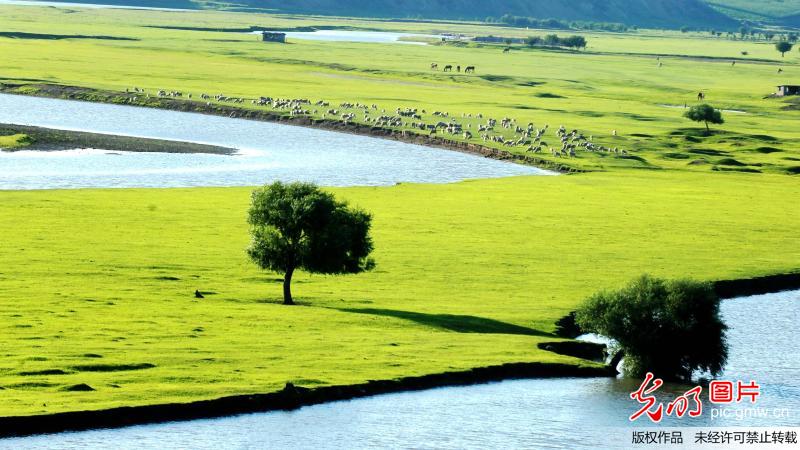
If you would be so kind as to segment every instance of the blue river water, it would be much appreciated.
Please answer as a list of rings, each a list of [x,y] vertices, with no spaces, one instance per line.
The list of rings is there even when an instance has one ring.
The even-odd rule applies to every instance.
[[[72,130],[213,144],[239,149],[236,155],[118,152],[92,149],[46,152],[36,151],[0,152],[0,189],[26,189],[128,187],[250,186],[277,180],[302,180],[330,186],[367,185],[388,185],[400,182],[445,183],[467,179],[554,174],[537,168],[489,159],[473,155],[382,139],[279,124],[146,108],[0,94],[0,122]]]

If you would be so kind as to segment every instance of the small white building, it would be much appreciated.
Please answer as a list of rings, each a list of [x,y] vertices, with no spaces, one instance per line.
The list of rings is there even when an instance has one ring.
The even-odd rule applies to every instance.
[[[775,96],[783,97],[781,96],[787,96],[800,95],[800,85],[779,85]]]

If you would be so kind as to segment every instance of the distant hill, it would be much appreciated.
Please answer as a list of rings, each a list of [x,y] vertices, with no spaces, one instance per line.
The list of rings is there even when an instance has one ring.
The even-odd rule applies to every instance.
[[[779,21],[780,24],[796,28],[800,28],[800,13],[784,17],[782,17]]]
[[[642,27],[679,28],[683,26],[724,29],[738,26],[737,22],[701,0],[238,0],[228,3],[218,0],[192,0],[197,7],[215,7],[240,10],[265,10],[282,13],[295,13],[365,17],[483,20],[488,17],[499,17],[506,14],[544,19],[550,18],[573,21],[615,22]],[[89,3],[109,3],[140,6],[173,7],[186,7],[188,0],[68,0]]]
[[[777,19],[789,16],[800,16],[800,0],[705,0],[709,5],[730,16],[739,18],[750,19]]]
[[[308,13],[333,15],[383,17],[482,20],[489,16],[498,17],[506,14],[519,16],[600,22],[617,22],[644,27],[678,28],[682,26],[723,28],[737,26],[736,22],[724,14],[710,7],[701,0],[239,0],[249,6],[294,13]]]

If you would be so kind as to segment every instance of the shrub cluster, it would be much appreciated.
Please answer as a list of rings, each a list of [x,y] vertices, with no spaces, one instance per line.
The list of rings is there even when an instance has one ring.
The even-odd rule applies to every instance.
[[[643,377],[648,371],[666,379],[689,380],[695,370],[710,372],[715,375],[721,372],[727,359],[726,328],[719,315],[719,299],[710,283],[681,280],[668,281],[644,275],[634,280],[622,290],[601,292],[590,297],[576,313],[577,324],[583,332],[591,332],[612,338],[620,350],[624,352],[623,371],[628,377]]]
[[[541,36],[534,36],[528,37],[525,41],[526,45],[533,47],[537,46],[554,47],[563,47],[577,49],[585,48],[587,45],[587,41],[583,36],[575,35],[564,37],[562,38],[555,34],[551,34],[543,37]]]

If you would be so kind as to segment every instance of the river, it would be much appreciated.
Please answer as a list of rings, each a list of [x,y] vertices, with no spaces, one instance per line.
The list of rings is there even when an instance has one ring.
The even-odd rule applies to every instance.
[[[422,40],[437,39],[442,39],[441,35],[420,34],[393,32],[349,30],[316,30],[311,32],[285,32],[287,38],[335,42],[389,43],[423,45],[428,44]],[[252,34],[261,34],[260,30]]]
[[[111,445],[118,450],[149,448],[191,449],[250,448],[311,449],[328,448],[429,448],[434,449],[539,448],[588,449],[629,447],[632,430],[647,430],[645,422],[630,423],[627,417],[639,408],[627,395],[638,387],[639,380],[562,378],[554,379],[513,380],[497,383],[392,394],[305,407],[295,411],[248,414],[226,418],[180,422],[2,440],[0,447],[19,449],[105,448]],[[729,327],[730,358],[722,379],[759,382],[761,394],[755,406],[745,403],[728,406],[729,418],[712,418],[713,405],[706,403],[702,417],[692,419],[668,417],[660,425],[667,427],[693,427],[698,430],[714,427],[800,427],[800,359],[797,355],[800,291],[788,292],[724,300],[720,310]],[[659,401],[668,401],[688,387],[669,385],[657,392]],[[769,417],[745,417],[753,406],[766,410]],[[685,439],[691,443],[687,428],[683,428]]]
[[[519,175],[554,174],[544,170],[467,154],[395,141],[288,125],[157,109],[0,94],[0,122],[61,129],[205,143],[240,149],[236,155],[115,152],[92,149],[52,152],[30,151],[0,152],[0,189],[32,189],[129,187],[250,186],[276,180],[304,180],[330,186],[366,185],[387,185],[403,182],[446,183],[475,178],[489,178]]]
[[[0,0],[0,5],[29,6],[43,6],[65,8],[102,8],[123,9],[139,9],[165,11],[187,11],[187,9],[170,8],[123,5],[86,3],[62,1],[49,1],[27,0]]]

